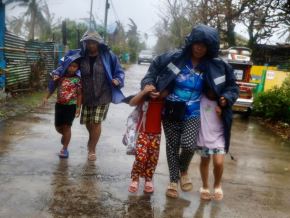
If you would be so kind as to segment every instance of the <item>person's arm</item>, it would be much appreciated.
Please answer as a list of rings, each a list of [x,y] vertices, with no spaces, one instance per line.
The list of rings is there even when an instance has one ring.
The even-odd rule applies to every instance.
[[[79,117],[80,115],[81,108],[82,102],[82,94],[80,94],[82,93],[78,94],[77,98],[76,111],[75,117]]]
[[[167,90],[163,90],[160,94],[160,97],[158,98],[162,99],[166,98],[169,94],[169,90],[165,89]]]
[[[46,96],[43,98],[42,105],[43,106],[47,105],[48,99],[52,96],[53,92],[47,92]]]
[[[228,64],[224,63],[225,65],[226,86],[226,87],[222,93],[220,99],[219,98],[219,103],[221,107],[231,107],[235,102],[239,96],[239,86],[237,85],[235,76],[233,72],[233,70]]]
[[[79,117],[80,115],[81,108],[82,104],[82,91],[81,82],[79,82],[78,86],[77,95],[76,110],[76,112],[75,117]]]
[[[145,99],[149,93],[155,91],[155,87],[151,85],[146,85],[143,90],[142,90],[135,96],[129,101],[129,105],[132,106],[136,106],[142,104],[145,100]]]
[[[113,76],[112,82],[114,86],[121,88],[124,86],[124,82],[125,74],[122,68],[116,55],[112,53],[110,53],[114,67],[114,71],[112,72]]]
[[[151,85],[155,87],[158,92],[151,92],[150,95],[151,98],[155,98],[160,97],[160,95],[159,91],[163,91],[161,90],[164,89],[167,84],[165,86],[165,83],[170,83],[175,77],[176,76],[174,72],[173,71],[171,75],[171,71],[167,67],[170,62],[179,55],[179,53],[174,51],[173,52],[169,52],[156,57],[152,62],[146,74],[142,80],[141,83],[141,89],[142,89],[147,85]],[[160,84],[164,84],[160,86]]]
[[[145,89],[143,88],[147,85],[154,85],[152,86],[156,87],[156,82],[158,74],[158,73],[160,70],[160,68],[161,56],[157,56],[152,62],[150,65],[148,70],[146,74],[141,81],[141,89]]]

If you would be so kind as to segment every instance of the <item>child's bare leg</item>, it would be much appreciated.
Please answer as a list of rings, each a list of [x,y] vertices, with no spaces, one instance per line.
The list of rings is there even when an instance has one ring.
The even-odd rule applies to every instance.
[[[224,155],[222,154],[215,154],[217,155],[213,155],[213,162],[214,168],[213,172],[214,176],[214,188],[221,188],[221,181],[223,173],[224,157]]]
[[[63,134],[63,126],[55,126],[56,131],[61,134]]]
[[[67,125],[63,125],[63,138],[62,136],[63,149],[67,149],[68,146],[71,138],[71,126]]]
[[[63,135],[63,131],[64,127],[62,126],[55,126],[56,131],[62,135],[61,140],[61,144],[63,145],[64,144],[63,139],[64,141]]]
[[[203,185],[203,189],[208,189],[209,187],[208,183],[209,173],[209,169],[210,157],[201,157],[200,168],[200,172],[202,180]]]

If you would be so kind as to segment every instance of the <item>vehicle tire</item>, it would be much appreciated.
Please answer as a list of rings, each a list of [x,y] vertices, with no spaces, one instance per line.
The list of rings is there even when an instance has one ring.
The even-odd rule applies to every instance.
[[[245,112],[243,114],[244,117],[247,118],[251,115],[252,109],[251,108],[247,108],[249,109]]]

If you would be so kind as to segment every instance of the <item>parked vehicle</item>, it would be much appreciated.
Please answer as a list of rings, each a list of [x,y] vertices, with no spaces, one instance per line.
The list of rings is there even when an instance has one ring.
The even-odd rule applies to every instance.
[[[233,111],[242,113],[246,115],[251,114],[254,97],[253,91],[257,84],[250,82],[251,78],[251,68],[253,64],[251,60],[251,49],[244,47],[230,47],[229,49],[221,51],[221,55],[223,59],[229,63],[232,67],[238,84],[240,88],[240,93],[239,97],[236,102],[233,106]]]
[[[138,64],[141,64],[142,62],[151,63],[153,60],[154,56],[153,51],[149,50],[141,50],[141,51],[138,56]]]

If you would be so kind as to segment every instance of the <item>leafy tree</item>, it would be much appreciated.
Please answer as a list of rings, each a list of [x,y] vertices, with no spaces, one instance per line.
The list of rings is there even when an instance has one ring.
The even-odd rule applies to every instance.
[[[156,24],[155,33],[158,38],[157,37],[157,42],[154,49],[156,53],[156,54],[160,54],[170,50],[174,48],[172,43],[170,43],[170,39],[169,28],[168,29],[169,24],[168,20],[165,18],[163,18],[157,26]]]
[[[281,4],[281,8],[280,9],[284,15],[284,19],[281,24],[282,28],[282,30],[280,32],[280,38],[285,36],[286,34],[286,42],[290,42],[290,1],[286,0],[283,0]]]
[[[83,23],[77,23],[76,21],[68,19],[66,19],[65,22],[66,22],[67,40],[67,44],[70,49],[74,49],[79,48],[79,43],[80,39],[82,36],[87,30],[87,25]],[[53,41],[57,42],[62,43],[62,22],[59,20],[57,25],[54,26],[52,30],[53,37]]]
[[[140,50],[145,48],[145,44],[141,42],[140,38],[140,34],[138,33],[138,29],[136,24],[130,17],[129,19],[130,23],[129,24],[129,29],[126,34],[127,39],[127,43],[129,50],[130,55],[130,59],[132,62],[136,62],[137,58],[137,54]]]
[[[157,54],[162,53],[169,50],[173,48],[182,46],[184,42],[184,37],[190,32],[192,25],[190,18],[186,12],[188,11],[186,1],[182,0],[163,0],[164,5],[162,6],[166,9],[160,9],[160,17],[161,21],[156,26],[155,33],[158,39],[155,47],[155,51]]]
[[[160,9],[161,16],[161,20],[159,24],[156,28],[156,34],[158,38],[158,42],[156,50],[165,50],[171,47],[161,41],[165,40],[173,45],[173,47],[178,47],[182,44],[184,36],[189,32],[194,25],[201,23],[217,28],[220,34],[221,43],[227,46],[233,46],[240,42],[241,38],[234,31],[237,24],[242,24],[247,28],[249,36],[248,46],[253,49],[254,45],[273,36],[282,25],[284,26],[284,30],[283,35],[289,32],[290,22],[290,4],[289,0],[224,0],[220,1],[216,0],[163,0],[163,5]]]
[[[21,33],[21,30],[24,26],[24,29],[28,31],[28,39],[33,40],[35,39],[35,33],[38,33],[38,35],[42,35],[40,34],[46,35],[50,34],[51,30],[51,19],[52,19],[49,11],[48,6],[45,0],[7,0],[5,4],[12,4],[13,2],[14,6],[12,7],[20,6],[18,7],[23,7],[27,8],[23,15],[19,17],[13,17],[9,26],[12,26],[12,31],[14,30],[17,34]],[[14,24],[16,26],[13,28]]]
[[[281,7],[281,1],[277,0],[270,0],[266,1],[262,0],[252,0],[250,4],[249,3],[242,15],[244,19],[243,20],[243,24],[247,27],[249,38],[248,46],[251,48],[256,44],[262,40],[265,40],[271,37],[278,29],[280,24],[285,18],[286,14],[282,12]]]
[[[235,29],[236,23],[238,23],[242,12],[244,11],[249,1],[250,0],[225,0],[221,1],[215,0],[201,0],[197,1],[191,0],[187,0],[187,2],[190,7],[191,20],[197,20],[198,23],[203,23],[217,28],[220,34],[222,42],[228,46],[232,46],[236,45],[236,37],[234,29]]]

